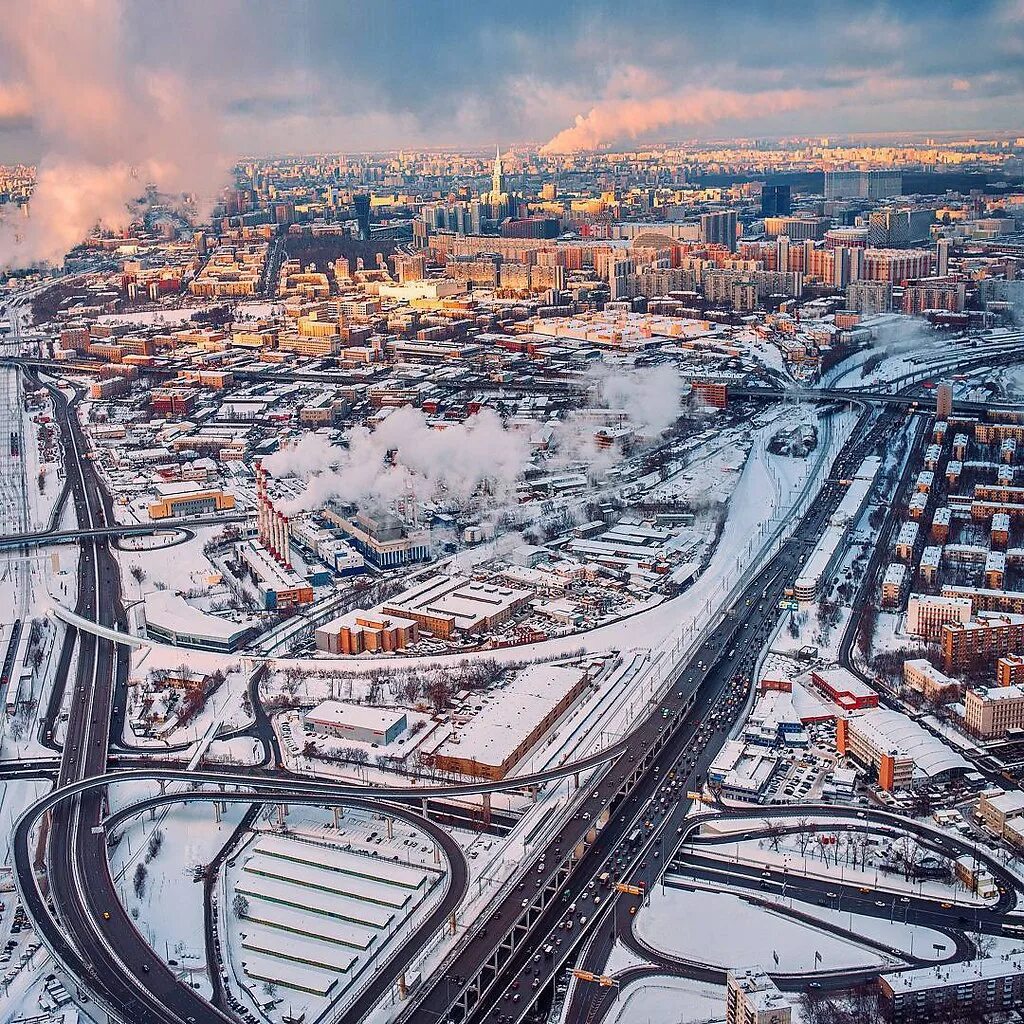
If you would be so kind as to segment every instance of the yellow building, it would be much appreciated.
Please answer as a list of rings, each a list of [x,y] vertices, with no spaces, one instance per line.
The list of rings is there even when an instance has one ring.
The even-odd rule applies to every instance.
[[[202,515],[219,511],[230,510],[235,507],[234,495],[218,490],[210,489],[197,489],[185,483],[174,483],[157,485],[158,500],[148,505],[148,513],[151,519],[160,519],[171,517]]]

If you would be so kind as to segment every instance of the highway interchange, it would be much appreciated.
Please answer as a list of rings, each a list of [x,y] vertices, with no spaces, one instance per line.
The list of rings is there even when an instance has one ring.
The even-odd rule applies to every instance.
[[[701,780],[740,711],[758,651],[776,621],[778,602],[843,494],[840,484],[894,427],[900,409],[874,414],[866,408],[873,398],[860,392],[861,417],[825,484],[774,556],[743,581],[713,627],[692,650],[681,650],[664,692],[656,696],[627,736],[595,756],[541,774],[487,785],[379,789],[372,796],[399,816],[409,815],[410,801],[536,785],[568,776],[579,783],[574,810],[524,863],[522,874],[461,937],[443,966],[409,999],[401,1019],[522,1020],[538,993],[549,992],[585,943],[585,963],[602,963],[614,935],[627,933],[636,897],[597,887],[596,879],[607,870],[617,879],[650,890],[682,840],[690,804],[685,792]],[[79,995],[102,1004],[116,1019],[141,1023],[232,1020],[176,977],[149,948],[119,902],[107,859],[104,788],[119,779],[163,779],[231,785],[237,789],[216,798],[257,802],[356,802],[369,800],[365,788],[316,783],[277,771],[185,772],[181,768],[152,766],[110,771],[111,727],[117,688],[127,673],[123,647],[81,630],[65,644],[64,668],[74,671],[56,793],[28,811],[18,824],[17,886],[29,914],[49,948],[79,984]],[[103,531],[113,523],[109,501],[90,461],[84,458],[85,442],[72,405],[57,409],[64,440],[69,492],[81,528],[77,614],[107,627],[124,629],[118,568]],[[402,956],[383,968],[347,1010],[344,1019],[357,1021],[393,986],[401,968],[459,904],[465,889],[465,860],[441,827],[416,819],[443,847],[450,869],[449,888],[428,922],[402,946]],[[44,865],[35,857],[30,839],[43,812],[49,811]],[[586,993],[599,990],[575,987],[573,1019],[588,1019],[593,1007]],[[573,929],[564,928],[569,904],[586,899],[594,912],[576,910]],[[157,800],[212,799],[212,791],[182,791]],[[536,964],[535,952],[550,943],[556,951]],[[656,797],[668,788],[674,797],[663,805]]]

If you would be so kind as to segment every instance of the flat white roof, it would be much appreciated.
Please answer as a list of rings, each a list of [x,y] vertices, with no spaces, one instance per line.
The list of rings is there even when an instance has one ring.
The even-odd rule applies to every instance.
[[[306,721],[328,726],[346,726],[369,729],[385,732],[397,723],[406,713],[405,711],[337,701],[326,701],[305,714]]]
[[[531,666],[518,674],[508,686],[491,691],[484,699],[484,705],[469,722],[458,728],[457,733],[443,742],[436,751],[437,755],[473,759],[488,765],[501,765],[523,741],[566,695],[579,684],[585,674],[582,668],[540,664]]]

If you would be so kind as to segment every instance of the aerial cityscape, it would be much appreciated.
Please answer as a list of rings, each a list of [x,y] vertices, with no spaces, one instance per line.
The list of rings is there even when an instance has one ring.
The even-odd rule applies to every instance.
[[[537,3],[119,0],[6,0],[0,21],[0,1024],[1024,1024],[1024,6],[1017,0],[958,3]]]

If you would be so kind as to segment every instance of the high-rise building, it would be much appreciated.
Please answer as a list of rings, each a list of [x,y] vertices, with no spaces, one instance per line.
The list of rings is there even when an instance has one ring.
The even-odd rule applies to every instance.
[[[871,213],[869,218],[868,243],[869,247],[886,248],[897,248],[927,239],[936,215],[934,209],[899,208],[882,210]]]
[[[902,194],[902,175],[901,171],[879,170],[842,170],[844,171],[825,171],[824,191],[826,200],[842,198],[882,198]]]
[[[815,217],[779,216],[765,218],[765,232],[770,238],[785,235],[793,240],[822,239],[831,224],[830,218]]]
[[[936,275],[940,277],[946,277],[949,271],[949,255],[951,247],[951,240],[947,238],[939,238],[936,243]]]
[[[499,197],[507,191],[506,184],[506,180],[503,172],[499,146],[496,146],[496,153],[492,173],[492,184],[491,188],[492,204],[496,203]]]
[[[909,315],[919,314],[932,310],[942,310],[948,312],[962,312],[966,304],[966,285],[965,281],[933,277],[908,281],[904,289],[902,301],[902,311]]]
[[[847,307],[864,315],[872,315],[891,311],[892,306],[892,287],[890,283],[885,281],[865,281],[859,280],[850,282],[846,289]]]
[[[355,211],[357,224],[358,236],[359,240],[369,240],[370,234],[370,195],[366,193],[360,193],[353,196],[353,204]]]
[[[733,209],[702,214],[700,218],[700,240],[712,244],[724,244],[733,252],[736,248],[736,238],[737,214]]]
[[[763,185],[761,195],[761,213],[763,217],[788,216],[791,212],[792,205],[791,198],[791,185]]]
[[[936,390],[936,420],[948,420],[952,412],[953,406],[953,390],[951,385],[947,382],[940,382]]]

